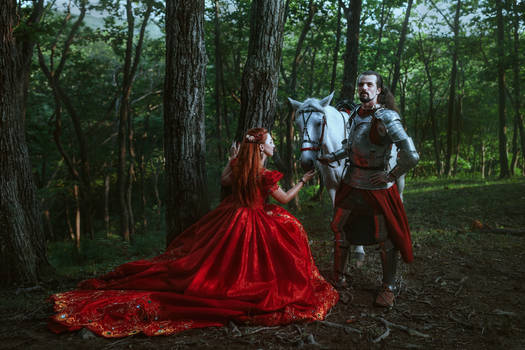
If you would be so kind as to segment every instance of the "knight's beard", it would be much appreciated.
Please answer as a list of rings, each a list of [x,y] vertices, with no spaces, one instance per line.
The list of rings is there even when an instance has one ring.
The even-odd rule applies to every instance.
[[[363,94],[359,96],[360,101],[363,103],[367,103],[371,101],[372,100],[369,96],[368,94]]]

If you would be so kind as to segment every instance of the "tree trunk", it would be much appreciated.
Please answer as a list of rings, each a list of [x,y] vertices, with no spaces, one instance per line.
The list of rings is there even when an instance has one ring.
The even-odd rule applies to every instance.
[[[285,3],[281,0],[252,0],[251,15],[250,36],[248,54],[242,77],[241,88],[241,109],[236,138],[241,139],[246,130],[255,127],[264,127],[270,129],[273,124],[276,111],[278,82],[282,48],[285,17]]]
[[[525,135],[523,117],[520,112],[521,104],[520,75],[520,66],[519,43],[520,13],[518,7],[517,1],[514,0],[513,7],[514,12],[513,21],[513,38],[514,46],[513,44],[514,53],[512,61],[513,71],[513,86],[514,104],[515,124],[519,132],[521,143],[521,154],[524,165],[521,173],[525,173]]]
[[[78,182],[79,186],[80,207],[84,231],[92,240],[94,237],[94,232],[92,216],[92,192],[89,160],[86,139],[81,124],[81,119],[76,108],[62,88],[60,82],[60,77],[67,61],[69,51],[75,37],[83,22],[87,9],[86,10],[87,1],[80,2],[80,13],[65,39],[59,62],[55,67],[53,58],[55,54],[55,50],[57,46],[57,41],[50,48],[51,53],[48,67],[39,45],[38,50],[39,64],[50,85],[55,101],[55,125],[54,138],[58,149],[68,166],[71,176]],[[79,155],[81,161],[79,170],[71,161],[60,141],[61,127],[61,110],[63,104],[71,119],[78,142]],[[71,18],[70,13],[67,13],[63,23],[62,32]]]
[[[385,14],[385,9],[386,3],[391,3],[387,1],[382,1],[381,3],[381,7],[380,22],[379,31],[377,41],[377,48],[372,67],[374,67],[371,69],[377,70],[379,65],[379,58],[381,54],[381,44],[383,33],[384,27],[389,17],[390,13],[390,7],[389,5],[386,9],[386,13]]]
[[[219,1],[215,0],[215,11],[214,16],[215,32],[215,36],[214,40],[215,44],[215,94],[216,120],[217,124],[218,152],[218,157],[221,163],[225,160],[223,149],[222,131],[223,125],[223,111],[222,104],[224,96],[223,75],[222,50],[221,47],[221,35],[219,17]]]
[[[462,127],[461,122],[462,124],[462,101],[463,97],[461,93],[457,95],[456,117],[456,143],[454,160],[454,164],[452,174],[454,176],[457,174],[458,170],[458,161],[460,150],[461,139]]]
[[[109,205],[110,183],[110,175],[109,170],[106,170],[106,174],[104,180],[104,219],[106,230],[106,237],[109,238],[110,234],[110,222]]]
[[[452,65],[450,79],[450,85],[447,117],[447,144],[445,160],[445,175],[450,176],[452,171],[451,166],[451,160],[453,144],[453,123],[456,94],[457,59],[459,46],[459,21],[461,5],[461,0],[457,0],[456,10],[453,27],[454,37],[454,43],[452,57]]]
[[[125,52],[122,82],[121,99],[119,106],[118,150],[117,183],[120,217],[120,234],[124,240],[129,242],[134,231],[134,220],[129,196],[131,184],[133,177],[132,161],[130,153],[131,145],[130,140],[130,97],[134,79],[140,59],[145,31],[152,9],[152,4],[148,3],[140,29],[138,41],[135,48],[135,52],[133,55],[133,41],[135,26],[135,19],[131,0],[127,0],[126,5],[127,31],[126,50]]]
[[[166,10],[166,69],[164,93],[164,146],[167,188],[166,195],[166,209],[167,243],[200,218],[209,208],[206,182],[205,163],[205,138],[204,109],[205,75],[207,61],[204,42],[204,0],[188,1],[168,0]]]
[[[496,45],[498,61],[498,105],[499,127],[498,129],[499,145],[500,178],[505,178],[510,176],[508,163],[507,150],[507,138],[506,133],[507,129],[506,124],[505,97],[505,68],[504,37],[504,27],[502,10],[503,6],[502,2],[496,0],[496,12],[497,30]]]
[[[341,4],[340,0],[338,1],[337,14],[337,20],[336,37],[335,48],[334,46],[333,56],[332,71],[330,87],[330,92],[333,92],[335,88],[335,83],[337,70],[337,66],[339,54],[340,47],[341,33],[341,10],[342,12]]]
[[[344,67],[342,88],[341,95],[341,100],[349,100],[353,101],[354,99],[355,88],[357,76],[359,49],[360,15],[361,15],[362,0],[350,0],[349,7],[343,6],[346,21],[347,19],[346,44],[346,48],[344,56]]]
[[[431,121],[432,127],[432,133],[434,148],[434,152],[436,168],[436,172],[439,177],[442,173],[442,166],[440,156],[440,143],[438,137],[437,123],[436,121],[434,108],[433,104],[435,95],[432,77],[430,70],[430,61],[432,58],[431,51],[427,57],[424,51],[423,42],[421,36],[419,36],[419,54],[424,65],[426,75],[428,80],[429,86],[429,111],[428,113]],[[432,47],[429,49],[432,50]]]
[[[302,30],[297,42],[294,58],[289,79],[289,84],[288,93],[291,98],[296,98],[297,75],[299,65],[303,59],[302,57],[303,51],[303,45],[307,35],[310,30],[312,21],[316,11],[316,8],[313,3],[313,0],[310,0],[308,4],[308,13],[304,22]],[[285,157],[286,167],[286,171],[284,175],[284,185],[286,189],[292,188],[294,169],[293,144],[294,144],[294,111],[290,106],[288,113],[287,112],[288,117],[286,121],[286,152]],[[290,203],[291,208],[297,208],[299,204],[298,199],[298,195]]]
[[[36,192],[25,136],[25,105],[30,69],[31,59],[34,43],[28,40],[34,36],[21,36],[16,41],[12,33],[20,20],[15,1],[1,1],[0,6],[0,84],[0,250],[0,285],[13,285],[23,283],[37,283],[43,272],[49,267],[46,255],[45,239],[41,219],[41,214]],[[25,25],[31,33],[34,25],[38,23],[42,12],[43,1],[35,1],[33,11]]]
[[[409,0],[406,11],[403,25],[395,57],[394,72],[392,81],[391,86],[391,91],[395,96],[395,93],[400,74],[401,61],[403,53],[406,36],[407,32],[411,9],[413,0]]]

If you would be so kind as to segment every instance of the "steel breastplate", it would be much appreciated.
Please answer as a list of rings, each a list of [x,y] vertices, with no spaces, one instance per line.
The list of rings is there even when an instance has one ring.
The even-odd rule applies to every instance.
[[[370,183],[369,179],[372,174],[379,172],[390,171],[389,162],[392,144],[384,138],[382,143],[378,145],[371,142],[370,135],[372,124],[372,116],[362,118],[357,115],[350,127],[347,146],[347,150],[349,162],[349,168],[345,175],[344,181],[353,187],[365,189],[382,189],[389,188],[393,183],[377,186]]]

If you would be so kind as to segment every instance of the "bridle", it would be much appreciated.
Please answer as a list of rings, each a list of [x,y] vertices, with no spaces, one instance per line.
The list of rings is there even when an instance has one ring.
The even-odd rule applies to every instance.
[[[302,142],[301,146],[304,146],[305,143],[312,145],[311,147],[301,147],[300,151],[312,151],[319,152],[321,149],[321,147],[324,137],[326,125],[326,117],[325,113],[317,110],[310,109],[308,110],[304,110],[298,111],[302,119],[303,123]],[[314,112],[322,113],[322,124],[321,135],[318,141],[313,140],[310,135],[308,131],[308,123],[311,117]]]

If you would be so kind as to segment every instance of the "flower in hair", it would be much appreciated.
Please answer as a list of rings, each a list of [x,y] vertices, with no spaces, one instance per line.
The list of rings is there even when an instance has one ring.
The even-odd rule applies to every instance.
[[[247,142],[254,143],[256,142],[255,136],[247,134],[246,137]]]

